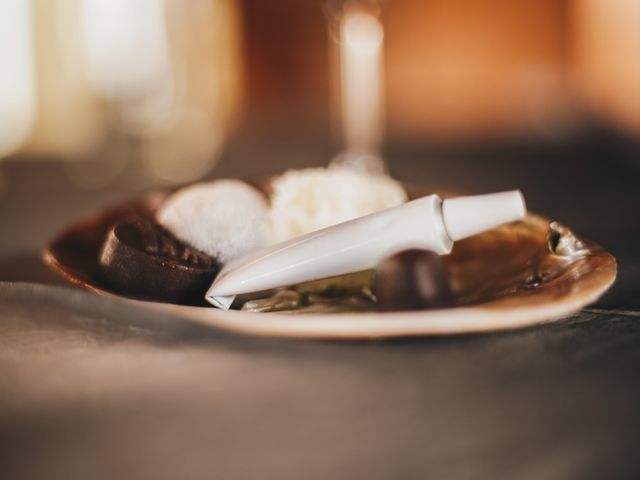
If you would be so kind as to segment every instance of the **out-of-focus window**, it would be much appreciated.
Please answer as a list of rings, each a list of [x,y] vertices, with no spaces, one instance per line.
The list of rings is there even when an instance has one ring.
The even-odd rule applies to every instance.
[[[135,0],[12,0],[0,4],[0,158],[8,155],[81,161],[99,158],[104,162],[122,163],[134,159],[141,162],[150,175],[172,183],[195,179],[211,168],[237,110],[242,92],[239,53],[240,22],[234,0]]]
[[[36,95],[34,81],[34,61],[32,35],[31,6],[29,0],[17,0],[0,4],[0,157],[18,148],[25,142],[33,127],[36,111]]]

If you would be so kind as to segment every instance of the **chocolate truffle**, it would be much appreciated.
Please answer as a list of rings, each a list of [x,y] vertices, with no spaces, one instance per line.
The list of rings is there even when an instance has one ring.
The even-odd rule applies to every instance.
[[[382,260],[378,265],[374,276],[373,289],[377,301],[378,309],[384,311],[398,311],[443,308],[449,307],[454,303],[449,281],[447,269],[439,255],[429,250],[412,249],[399,252]]]

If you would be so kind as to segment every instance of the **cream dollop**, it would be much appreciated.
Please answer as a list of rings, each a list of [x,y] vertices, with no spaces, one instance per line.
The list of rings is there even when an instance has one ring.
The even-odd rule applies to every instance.
[[[224,263],[268,245],[268,208],[266,200],[262,194],[246,183],[238,180],[224,179],[203,183],[198,183],[179,190],[167,199],[156,214],[157,221],[179,239]]]
[[[404,203],[407,199],[407,195],[400,183],[385,175],[369,173],[331,166],[330,168],[312,168],[288,171],[276,178],[272,183],[273,192],[271,196],[270,222],[271,238],[272,242],[279,242],[326,227]]]

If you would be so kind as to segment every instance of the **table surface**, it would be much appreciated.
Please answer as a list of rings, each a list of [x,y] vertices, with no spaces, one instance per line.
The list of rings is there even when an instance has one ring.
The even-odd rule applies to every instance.
[[[528,152],[515,164],[511,152],[492,152],[481,160],[463,155],[418,160],[408,151],[391,168],[400,179],[478,191],[522,186],[532,209],[570,225],[580,233],[607,246],[620,259],[621,275],[613,291],[596,305],[562,321],[526,329],[482,335],[357,342],[292,341],[241,336],[195,325],[65,286],[39,263],[38,251],[64,223],[149,186],[133,173],[93,191],[75,187],[59,164],[32,162],[0,163],[0,417],[0,466],[3,478],[303,478],[594,478],[639,478],[640,460],[635,450],[640,436],[640,317],[638,300],[637,207],[637,164],[607,161],[605,176],[598,158],[583,163],[578,149],[573,153]],[[257,166],[243,161],[241,151],[237,161],[224,160],[215,174],[265,173],[286,165],[300,166],[285,155]]]

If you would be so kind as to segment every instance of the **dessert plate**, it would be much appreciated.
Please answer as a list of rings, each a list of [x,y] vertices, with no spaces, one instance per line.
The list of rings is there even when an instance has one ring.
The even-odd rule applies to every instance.
[[[166,195],[155,193],[101,212],[68,226],[44,251],[44,261],[56,272],[73,284],[102,295],[115,297],[149,309],[170,313],[190,321],[247,334],[299,338],[349,339],[474,333],[523,327],[559,319],[576,312],[602,295],[614,282],[616,275],[616,259],[596,243],[577,239],[568,229],[552,224],[545,218],[531,213],[524,219],[456,243],[451,254],[445,257],[451,275],[452,287],[459,300],[459,306],[447,309],[384,313],[374,312],[342,313],[252,313],[241,311],[222,311],[212,307],[170,304],[123,296],[102,280],[98,263],[98,255],[107,232],[113,225],[139,214],[150,215],[160,204]],[[408,189],[411,197],[433,193],[426,189]]]

